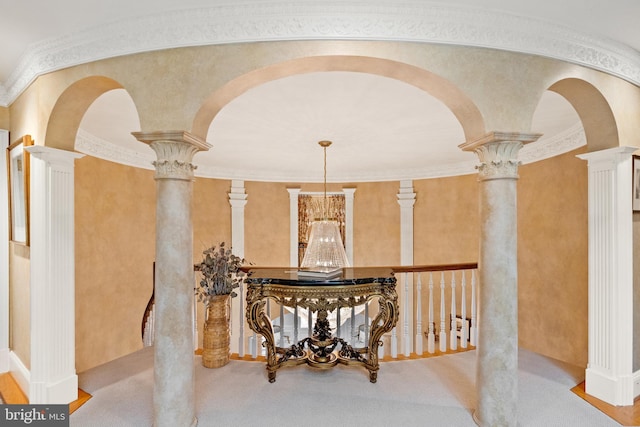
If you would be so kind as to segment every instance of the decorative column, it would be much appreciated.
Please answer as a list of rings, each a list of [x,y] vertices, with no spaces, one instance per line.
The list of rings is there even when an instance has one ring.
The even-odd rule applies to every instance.
[[[460,145],[461,150],[475,152],[479,158],[478,174],[480,195],[480,236],[479,269],[480,288],[479,339],[477,347],[477,408],[473,416],[478,426],[517,426],[517,390],[518,343],[517,286],[517,197],[516,184],[519,162],[516,157],[523,144],[538,140],[539,134],[492,132],[477,140]]]
[[[288,188],[290,200],[290,260],[289,265],[293,267],[298,267],[299,261],[299,247],[298,249],[299,242],[298,235],[299,231],[298,224],[299,218],[298,211],[298,207],[300,188]]]
[[[414,213],[413,209],[415,202],[416,195],[413,191],[412,180],[405,180],[400,182],[400,188],[397,197],[401,212],[401,247],[400,253],[401,257],[400,261],[401,265],[413,266],[413,253]],[[413,315],[414,300],[413,285],[413,274],[404,274],[404,288],[400,291],[401,299],[400,303],[403,310],[402,317],[402,336],[404,352],[404,356],[410,356],[413,349],[413,341],[414,335],[412,332],[414,322]],[[416,342],[416,354],[422,355],[422,341],[420,338],[420,343]]]
[[[195,166],[191,163],[194,155],[199,151],[207,151],[211,146],[204,141],[184,131],[133,132],[134,137],[150,146],[157,155],[155,179],[157,183],[156,232],[156,266],[154,364],[154,427],[184,427],[196,425],[194,386],[193,292],[194,292],[192,193]]]
[[[84,156],[77,153],[40,146],[33,146],[25,148],[31,155],[30,227],[31,231],[30,245],[31,345],[31,357],[29,383],[29,403],[34,404],[67,404],[77,399],[78,383],[75,367],[75,277],[74,202],[74,160]]]
[[[588,197],[589,273],[588,296],[588,361],[585,380],[586,393],[616,406],[633,405],[635,396],[640,393],[640,371],[633,373],[634,310],[633,267],[632,167],[632,154],[638,147],[618,147],[577,156],[588,161]]]
[[[345,251],[350,265],[354,265],[353,257],[354,237],[354,195],[357,188],[343,188],[342,190],[345,196]]]
[[[231,206],[231,246],[234,255],[244,259],[244,252],[245,232],[244,209],[247,202],[247,194],[245,194],[244,180],[232,180],[229,196],[229,202]],[[244,308],[244,299],[245,295],[244,284],[241,284],[238,294],[238,297],[231,300],[232,307],[230,312],[238,321],[231,321],[232,331],[232,337],[238,337],[231,344],[231,352],[237,352],[240,358],[244,356],[244,327],[245,323]]]

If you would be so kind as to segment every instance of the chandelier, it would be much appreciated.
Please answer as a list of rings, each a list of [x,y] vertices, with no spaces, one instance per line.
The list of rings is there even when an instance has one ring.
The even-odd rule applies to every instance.
[[[311,225],[308,246],[305,252],[301,265],[302,269],[307,269],[311,271],[330,272],[345,267],[349,267],[349,262],[347,258],[337,222],[334,218],[328,218],[327,211],[327,173],[326,150],[333,142],[324,140],[317,143],[323,148],[324,154],[324,194],[322,206],[322,217],[313,221]]]

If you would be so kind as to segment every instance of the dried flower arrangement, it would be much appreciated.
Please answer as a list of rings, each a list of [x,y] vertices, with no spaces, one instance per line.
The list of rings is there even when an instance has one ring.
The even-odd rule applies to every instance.
[[[245,260],[233,254],[231,248],[225,248],[225,243],[221,242],[218,246],[213,246],[204,250],[202,261],[194,266],[196,271],[201,272],[201,279],[196,292],[198,296],[198,300],[207,304],[211,297],[218,295],[231,295],[231,297],[238,296],[234,289],[238,288],[246,273],[240,270]]]

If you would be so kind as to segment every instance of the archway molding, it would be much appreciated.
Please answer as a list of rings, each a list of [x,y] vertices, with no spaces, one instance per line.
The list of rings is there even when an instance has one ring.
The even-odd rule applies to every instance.
[[[587,144],[590,152],[619,146],[619,137],[617,124],[612,110],[608,102],[602,93],[594,86],[590,83],[584,80],[576,78],[566,78],[556,82],[549,87],[548,90],[555,92],[564,97],[573,106],[580,118],[585,132]]]
[[[100,96],[106,92],[115,89],[124,88],[121,84],[110,78],[103,76],[91,76],[79,80],[72,84],[60,95],[53,108],[49,117],[44,144],[46,146],[70,151],[74,151],[74,145],[77,133],[82,119],[87,110],[94,101]]]
[[[484,120],[479,110],[469,97],[449,81],[427,70],[396,61],[372,57],[331,55],[299,58],[249,72],[231,81],[210,95],[195,115],[191,133],[204,139],[212,122],[225,105],[247,91],[264,83],[281,78],[304,73],[338,71],[358,72],[378,75],[399,80],[423,90],[441,101],[454,115],[460,123],[467,140],[475,139],[485,133]]]

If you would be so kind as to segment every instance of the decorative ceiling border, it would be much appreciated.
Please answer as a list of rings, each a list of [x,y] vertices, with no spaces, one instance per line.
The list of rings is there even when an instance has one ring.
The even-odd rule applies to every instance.
[[[74,146],[76,151],[95,157],[114,162],[144,169],[153,170],[152,162],[156,159],[154,154],[148,146],[140,145],[147,148],[143,153],[111,143],[79,128]],[[407,179],[424,179],[448,177],[476,173],[475,167],[478,163],[477,158],[473,160],[448,164],[431,166],[427,168],[404,169],[398,170],[372,170],[367,176],[345,175],[334,177],[335,182],[363,182],[396,181]],[[535,142],[526,145],[519,151],[519,158],[525,164],[534,162],[569,152],[587,144],[586,137],[582,126],[580,122],[565,131],[552,137],[542,138]],[[293,176],[282,173],[276,176],[259,172],[199,165],[195,172],[196,176],[201,177],[219,179],[254,181],[285,182],[307,182],[309,176]]]
[[[156,160],[156,156],[151,148],[147,145],[140,143],[142,149],[146,148],[145,152],[140,152],[126,148],[96,136],[80,128],[77,133],[74,148],[78,152],[102,159],[125,165],[151,170],[155,169],[152,163]]]
[[[46,40],[30,46],[4,86],[0,85],[0,105],[7,106],[40,75],[68,67],[107,58],[148,51],[189,46],[246,42],[293,40],[377,40],[421,42],[484,47],[544,56],[574,63],[607,72],[640,86],[640,53],[625,45],[536,19],[506,13],[475,8],[413,1],[409,0],[392,4],[383,0],[362,1],[352,0],[321,2],[298,1],[241,2],[198,9],[179,10],[147,16],[131,18],[60,37]]]

